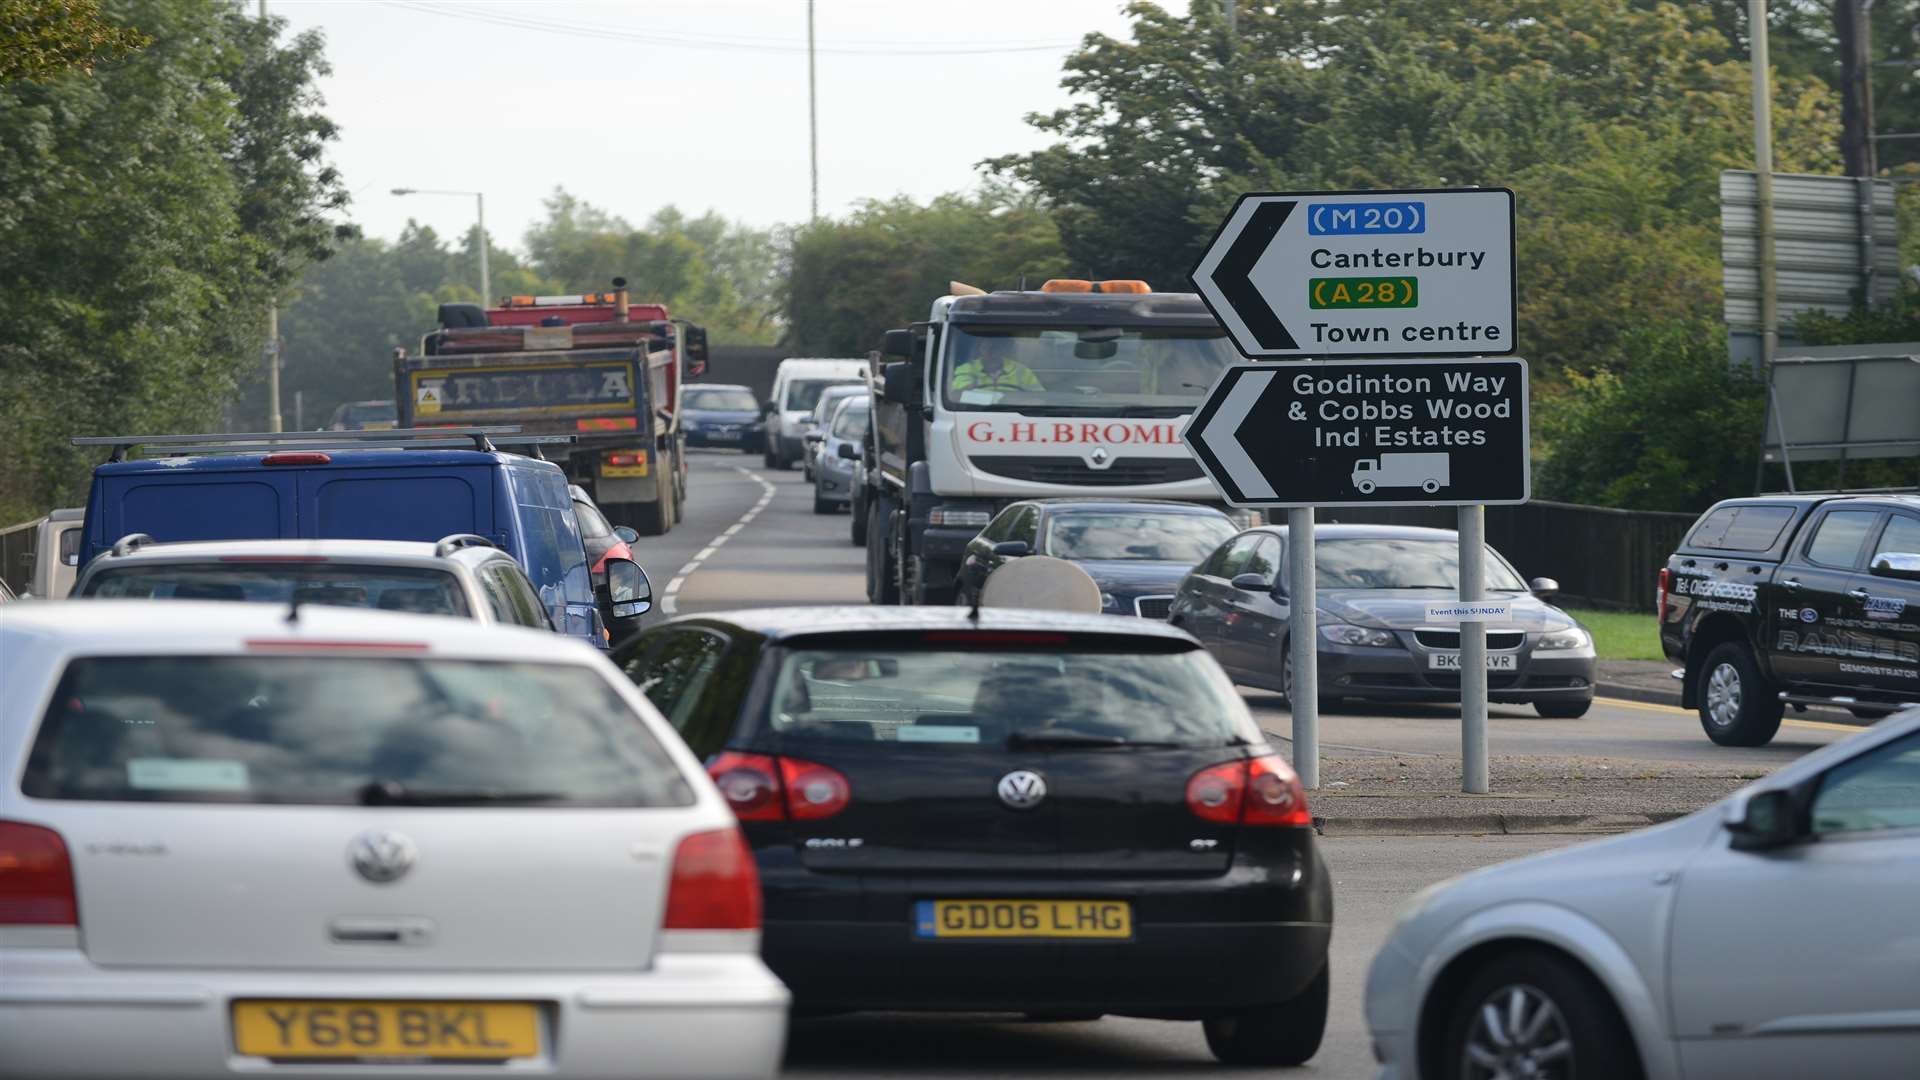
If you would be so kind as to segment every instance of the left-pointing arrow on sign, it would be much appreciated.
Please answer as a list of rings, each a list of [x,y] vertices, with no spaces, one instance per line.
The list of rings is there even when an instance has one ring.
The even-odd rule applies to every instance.
[[[1278,499],[1277,493],[1261,469],[1246,452],[1237,433],[1278,371],[1254,371],[1237,367],[1226,370],[1221,383],[1209,393],[1206,403],[1196,411],[1182,430],[1182,437],[1203,467],[1232,504],[1238,505]]]
[[[1291,351],[1299,348],[1296,340],[1275,314],[1251,279],[1254,266],[1272,243],[1297,204],[1292,201],[1274,201],[1258,204],[1244,227],[1210,275],[1212,283],[1263,348],[1270,351]]]

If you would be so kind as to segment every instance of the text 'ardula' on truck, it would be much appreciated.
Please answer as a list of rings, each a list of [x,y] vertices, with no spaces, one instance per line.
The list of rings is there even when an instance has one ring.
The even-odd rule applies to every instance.
[[[614,278],[614,291],[581,295],[509,297],[495,309],[469,304],[441,304],[438,328],[424,335],[417,355],[395,350],[395,391],[401,427],[514,423],[526,434],[569,434],[578,437],[561,462],[570,481],[586,489],[613,523],[632,526],[645,535],[660,535],[673,527],[686,496],[686,463],[679,408],[683,382],[704,372],[708,348],[704,328],[671,317],[663,305],[630,303],[625,279]]]
[[[879,603],[946,604],[954,600],[955,576],[969,543],[1006,504],[1035,497],[1145,497],[1217,503],[1219,496],[1179,437],[1180,428],[1237,352],[1196,294],[1152,292],[1144,281],[1051,280],[1036,291],[986,292],[956,283],[951,294],[934,300],[929,320],[887,333],[875,359],[874,406],[867,446],[867,488],[856,496],[855,514],[866,513],[868,595]]]

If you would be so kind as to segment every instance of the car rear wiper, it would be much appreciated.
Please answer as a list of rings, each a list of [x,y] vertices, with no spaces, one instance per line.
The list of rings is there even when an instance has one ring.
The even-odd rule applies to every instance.
[[[1163,741],[1135,740],[1120,736],[1072,732],[1030,733],[1016,732],[1008,736],[1007,745],[1013,749],[1062,747],[1069,748],[1137,747],[1158,748],[1176,747],[1182,744]]]
[[[560,793],[489,790],[429,789],[411,789],[396,780],[374,780],[360,787],[356,792],[359,804],[367,806],[454,806],[477,805],[526,805],[564,801],[568,797]]]

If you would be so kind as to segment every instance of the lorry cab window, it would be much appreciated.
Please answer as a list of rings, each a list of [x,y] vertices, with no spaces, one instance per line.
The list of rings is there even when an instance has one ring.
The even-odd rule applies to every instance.
[[[954,325],[948,339],[941,383],[948,407],[956,410],[1017,412],[1033,415],[1117,414],[1131,416],[1176,416],[1191,411],[1222,371],[1238,357],[1227,338],[1216,330],[1171,332],[1163,329],[1119,327],[1035,328]]]

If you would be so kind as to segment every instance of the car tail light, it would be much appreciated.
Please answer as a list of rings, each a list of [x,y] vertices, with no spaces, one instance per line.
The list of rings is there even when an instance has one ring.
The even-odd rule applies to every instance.
[[[1200,818],[1225,824],[1262,825],[1310,825],[1311,821],[1306,799],[1297,776],[1284,760],[1274,755],[1265,755],[1248,760],[1229,762],[1207,768],[1194,775],[1187,784],[1186,799],[1190,811]]]
[[[1665,620],[1667,609],[1667,600],[1670,581],[1670,570],[1666,568],[1661,568],[1658,574],[1657,593],[1657,614],[1661,621]]]
[[[761,926],[761,900],[760,885],[753,857],[738,829],[730,828],[692,834],[681,840],[674,854],[663,928],[669,930],[752,930]]]
[[[323,452],[282,452],[264,455],[260,464],[268,466],[289,465],[322,465],[331,463],[330,455]]]
[[[785,790],[787,812],[793,820],[815,820],[833,816],[845,808],[850,800],[850,788],[847,780],[841,773],[826,766],[791,758],[779,758],[779,763]]]
[[[58,833],[43,827],[0,820],[0,925],[77,925],[77,901],[71,864],[66,846]]]
[[[707,770],[739,821],[817,820],[833,816],[846,808],[850,799],[850,786],[844,775],[829,767],[804,760],[727,751],[715,757]]]
[[[724,751],[709,764],[708,772],[737,818],[744,821],[778,821],[784,819],[780,796],[779,766],[775,758],[767,756]]]

